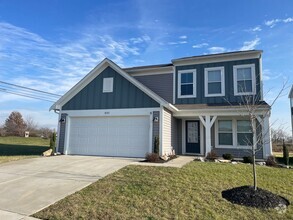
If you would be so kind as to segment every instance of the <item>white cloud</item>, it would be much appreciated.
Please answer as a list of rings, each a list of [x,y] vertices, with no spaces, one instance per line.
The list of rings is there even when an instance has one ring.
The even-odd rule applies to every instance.
[[[279,19],[279,18],[266,21],[265,20],[265,25],[270,27],[271,28],[272,28],[278,24],[279,23],[288,23],[293,22],[293,17],[289,17],[285,19]]]
[[[272,73],[270,69],[264,69],[262,72],[262,77],[264,81],[273,80],[277,79],[283,76],[281,75],[283,74],[278,73],[280,74]]]
[[[245,50],[251,50],[255,49],[256,46],[260,44],[260,38],[257,38],[251,41],[246,41],[242,44],[244,45],[238,50],[244,51]]]
[[[209,45],[208,43],[201,43],[199,44],[193,45],[192,48],[200,48],[205,47]]]
[[[178,38],[182,39],[187,39],[187,36],[185,35],[183,35]]]
[[[134,38],[130,38],[130,41],[134,44],[146,43],[150,41],[152,39],[147,35],[142,35],[144,36]]]
[[[258,32],[262,30],[260,26],[257,26],[253,28],[250,30],[253,32]]]
[[[189,42],[187,41],[172,41],[174,42],[169,42],[166,44],[172,45],[185,44]]]
[[[223,47],[214,46],[214,47],[207,48],[209,49],[207,50],[211,53],[222,53],[227,51],[227,49]]]

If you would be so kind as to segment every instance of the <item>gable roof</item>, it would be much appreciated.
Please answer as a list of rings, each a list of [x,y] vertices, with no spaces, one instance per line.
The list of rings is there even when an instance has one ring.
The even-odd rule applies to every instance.
[[[161,105],[167,108],[172,111],[176,111],[177,109],[171,104],[166,101],[151,90],[138,81],[127,73],[116,64],[114,62],[107,58],[106,58],[92,70],[82,79],[67,92],[58,100],[51,106],[49,110],[60,110],[61,107],[71,99],[101,73],[105,68],[110,67],[115,70],[118,74],[122,75],[125,79],[129,81],[138,88]]]

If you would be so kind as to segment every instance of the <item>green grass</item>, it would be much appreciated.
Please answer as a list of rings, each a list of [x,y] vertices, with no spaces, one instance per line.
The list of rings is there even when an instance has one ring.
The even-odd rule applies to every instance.
[[[41,138],[35,137],[26,138],[22,137],[0,137],[0,163],[2,163],[12,161],[39,156],[45,151],[49,149],[49,142],[48,138],[47,140]]]
[[[60,201],[37,213],[33,216],[43,219],[226,219],[292,219],[293,211],[291,205],[285,214],[280,214],[275,210],[261,210],[232,204],[221,197],[221,191],[234,187],[252,184],[251,165],[247,164],[236,164],[238,165],[211,163],[192,162],[180,169],[176,168],[140,166],[128,166],[96,182],[82,190],[71,195]],[[292,204],[293,200],[293,193],[292,189],[293,175],[293,170],[268,167],[257,166],[258,178],[259,187],[263,188],[287,198]]]

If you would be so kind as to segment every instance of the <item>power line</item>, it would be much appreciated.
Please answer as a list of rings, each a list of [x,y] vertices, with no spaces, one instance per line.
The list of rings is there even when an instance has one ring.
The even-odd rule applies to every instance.
[[[15,92],[8,91],[5,89],[0,88],[0,92],[2,92],[16,95],[30,98],[39,100],[46,101],[54,103],[55,101],[44,99],[46,98],[40,98],[32,96],[19,93],[15,93]]]
[[[4,85],[1,85],[0,83],[0,89],[10,92],[19,93],[17,94],[27,95],[35,97],[44,99],[48,99],[52,100],[59,99],[56,97],[52,97],[51,95],[51,97],[46,94],[38,93],[30,91],[18,89],[19,88],[12,88],[8,86]]]
[[[5,82],[1,81],[0,82],[0,83],[12,86],[17,87],[24,89],[30,90],[38,92],[47,94],[59,97],[61,97],[61,95],[52,93],[39,90],[26,87],[17,85],[15,84]]]

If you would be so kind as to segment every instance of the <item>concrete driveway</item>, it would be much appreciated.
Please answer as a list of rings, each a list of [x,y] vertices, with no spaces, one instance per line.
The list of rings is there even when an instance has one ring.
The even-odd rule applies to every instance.
[[[102,157],[84,156],[55,156],[55,157],[27,159],[0,165],[0,219],[28,219],[24,217],[34,213],[79,190],[98,180],[99,179],[132,163],[138,161],[138,159]]]

